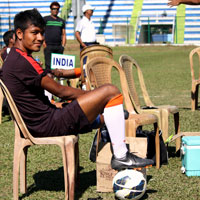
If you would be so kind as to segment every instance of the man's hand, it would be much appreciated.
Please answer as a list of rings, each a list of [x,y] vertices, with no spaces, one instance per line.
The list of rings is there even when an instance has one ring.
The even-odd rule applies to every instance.
[[[54,95],[64,100],[72,100],[76,99],[84,94],[88,93],[88,91],[84,91],[76,88],[74,88],[67,86],[61,85],[47,75],[43,77],[41,81],[41,87],[46,90],[53,94]]]
[[[80,68],[76,68],[74,69],[67,69],[69,70],[63,69],[56,69],[52,70],[52,74],[57,77],[64,78],[68,78],[68,79],[80,77],[81,73],[81,72]]]
[[[53,71],[52,69],[52,74],[53,72],[54,76],[59,77],[63,77],[63,70],[59,69],[54,69]]]
[[[84,48],[88,46],[84,43],[83,43],[80,45]]]
[[[169,0],[168,3],[168,4],[170,7],[175,6],[177,6],[181,4],[192,5],[200,5],[200,0]]]
[[[180,4],[180,0],[169,0],[168,2],[168,6],[173,7],[174,6],[178,6]]]

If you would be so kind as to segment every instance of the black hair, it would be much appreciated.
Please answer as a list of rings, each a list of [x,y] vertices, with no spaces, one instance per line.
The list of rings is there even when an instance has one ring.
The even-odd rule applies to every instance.
[[[52,2],[50,5],[50,9],[54,6],[58,6],[60,9],[60,4],[56,1]]]
[[[3,40],[6,46],[10,45],[9,44],[9,40],[12,39],[14,34],[15,34],[14,30],[10,30],[6,31],[3,35]]]
[[[42,29],[46,28],[45,27],[45,22],[43,18],[37,9],[31,9],[33,10],[28,10],[22,11],[15,16],[14,21],[14,27],[15,33],[17,29],[21,29],[23,32],[27,29],[29,25],[33,25]]]

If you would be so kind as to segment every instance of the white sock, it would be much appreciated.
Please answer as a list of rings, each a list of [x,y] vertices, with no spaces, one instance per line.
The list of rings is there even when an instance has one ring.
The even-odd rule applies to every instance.
[[[126,153],[128,150],[125,143],[125,122],[124,115],[123,106],[122,104],[114,106],[104,108],[104,120],[106,125],[111,139],[113,150],[113,152],[116,158],[120,158],[125,157]]]

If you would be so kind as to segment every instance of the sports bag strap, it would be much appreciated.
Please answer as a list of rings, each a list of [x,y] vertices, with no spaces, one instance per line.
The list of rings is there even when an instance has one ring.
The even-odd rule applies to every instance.
[[[97,134],[97,139],[96,152],[96,157],[97,159],[99,148],[99,144],[101,137],[101,132],[99,127]]]

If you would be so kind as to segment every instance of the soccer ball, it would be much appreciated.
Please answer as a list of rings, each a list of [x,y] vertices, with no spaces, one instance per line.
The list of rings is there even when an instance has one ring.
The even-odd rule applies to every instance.
[[[113,180],[113,189],[116,197],[121,200],[125,200],[129,199],[133,200],[140,199],[144,194],[146,190],[146,184],[147,186],[146,180],[144,176],[141,172],[131,169],[127,169],[122,171],[121,171],[116,174]]]

